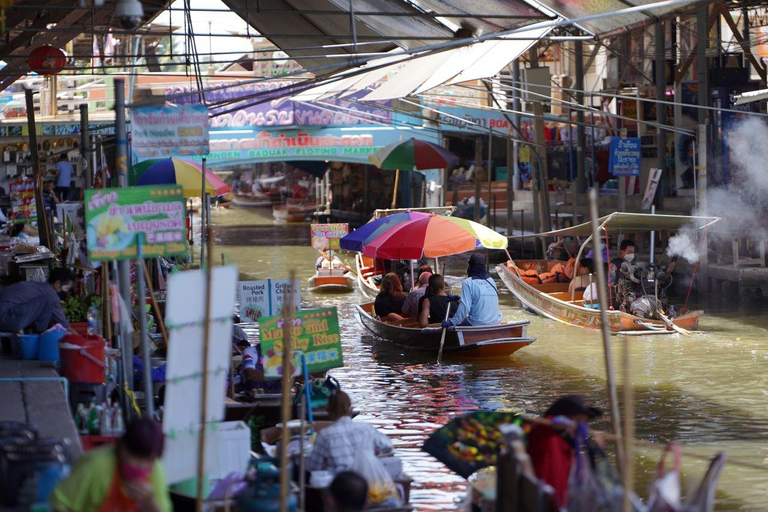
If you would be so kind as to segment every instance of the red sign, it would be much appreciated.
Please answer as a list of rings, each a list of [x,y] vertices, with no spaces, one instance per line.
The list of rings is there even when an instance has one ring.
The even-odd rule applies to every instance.
[[[38,47],[31,51],[28,59],[28,63],[31,70],[43,75],[52,75],[60,73],[66,67],[66,54],[60,49],[47,45]]]
[[[34,182],[28,180],[11,183],[9,187],[10,191],[10,196],[12,207],[12,219],[19,222],[30,222],[36,220],[36,214],[35,191]]]

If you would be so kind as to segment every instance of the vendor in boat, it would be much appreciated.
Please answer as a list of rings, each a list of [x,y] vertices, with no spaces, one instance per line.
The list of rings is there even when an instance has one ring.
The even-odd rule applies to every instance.
[[[44,332],[52,325],[58,323],[65,327],[69,328],[69,323],[62,308],[61,301],[71,293],[74,282],[74,275],[68,268],[56,268],[51,271],[48,283],[24,281],[11,285],[0,290],[0,331],[17,333],[23,330],[29,330],[37,333]]]
[[[557,399],[544,414],[544,418],[551,424],[534,424],[528,436],[528,450],[536,477],[550,485],[554,488],[558,504],[563,509],[567,508],[567,502],[569,475],[573,458],[573,436],[577,425],[582,422],[587,422],[602,415],[602,410],[585,406],[582,396],[570,395]]]
[[[316,262],[316,269],[318,270],[322,269],[329,270],[337,270],[341,269],[346,274],[349,270],[339,258],[331,253],[328,253],[322,250],[320,255]]]
[[[236,370],[235,380],[236,392],[255,390],[262,393],[279,393],[282,388],[280,379],[267,380],[265,376],[263,357],[260,349],[260,345],[252,346],[246,338],[233,340],[237,348],[242,354],[242,361]]]
[[[571,281],[569,285],[569,292],[581,292],[585,291],[592,281],[591,275],[594,273],[594,261],[589,258],[582,258],[579,264],[578,273]]]
[[[336,389],[330,396],[328,404],[328,412],[333,423],[318,433],[312,451],[307,460],[306,467],[308,471],[328,470],[337,473],[348,469],[353,465],[357,451],[372,445],[377,454],[390,453],[393,449],[390,439],[371,425],[363,422],[352,421],[352,409],[350,397],[344,392]]]
[[[457,309],[458,296],[451,296],[446,293],[446,288],[443,276],[436,274],[431,274],[429,278],[429,283],[424,295],[419,304],[419,323],[422,328],[426,327],[430,324],[442,323],[446,319],[446,315],[450,308],[449,318],[455,314]]]
[[[442,327],[461,326],[495,325],[501,322],[501,314],[499,310],[498,291],[494,282],[487,272],[487,264],[485,256],[480,253],[475,253],[470,257],[467,271],[468,277],[462,284],[462,291],[459,306],[455,315],[451,319],[442,321]]]
[[[417,282],[418,286],[409,292],[406,298],[402,308],[403,315],[406,317],[414,317],[418,316],[420,309],[420,300],[424,297],[429,284],[430,277],[432,276],[431,268],[427,267],[428,271],[420,271]]]
[[[401,320],[404,318],[403,313],[403,308],[406,298],[400,279],[395,273],[390,272],[383,277],[380,290],[375,300],[374,307],[376,314],[380,320],[391,321]]]
[[[625,239],[621,241],[619,257],[612,259],[611,264],[616,268],[614,276],[614,282],[618,277],[618,275],[623,263],[625,262],[631,265],[633,263],[635,256],[635,243],[631,240]]]

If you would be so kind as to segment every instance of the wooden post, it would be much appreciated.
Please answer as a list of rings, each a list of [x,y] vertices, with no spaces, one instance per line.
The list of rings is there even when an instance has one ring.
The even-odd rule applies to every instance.
[[[396,208],[397,196],[399,181],[400,172],[399,169],[396,169],[395,180],[394,184],[393,197],[392,201],[391,208],[394,209]]]
[[[34,103],[34,92],[30,89],[25,89],[25,93],[29,138],[29,145],[31,153],[31,159],[34,175],[34,185],[35,203],[39,234],[40,244],[52,250],[54,249],[50,235],[44,205],[42,194],[43,184],[43,174],[40,164],[37,142]]]
[[[291,307],[283,307],[283,321],[282,390],[281,413],[282,428],[281,443],[282,449],[280,455],[280,512],[288,512],[288,498],[290,483],[290,475],[288,465],[288,452],[287,448],[290,442],[290,431],[287,425],[291,418],[291,388],[292,376],[291,367],[292,354],[291,343],[292,339],[291,330],[293,311]],[[293,287],[291,286],[283,304],[292,304]],[[295,282],[296,272],[292,270],[289,278],[291,283]]]
[[[206,240],[209,245],[207,253],[208,257],[205,270],[206,274],[206,287],[204,328],[203,351],[203,362],[201,385],[201,414],[199,440],[198,447],[199,451],[198,456],[196,506],[196,512],[202,512],[204,498],[203,495],[203,484],[205,460],[205,433],[207,413],[207,386],[209,342],[210,330],[212,297],[213,241],[214,239],[213,228],[209,227],[207,231],[207,235]]]

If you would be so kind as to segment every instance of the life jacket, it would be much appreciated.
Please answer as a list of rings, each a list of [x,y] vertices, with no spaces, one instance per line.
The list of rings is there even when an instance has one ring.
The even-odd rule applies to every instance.
[[[576,258],[572,257],[567,261],[567,262],[564,269],[564,273],[566,277],[569,281],[573,279],[575,270]]]
[[[538,273],[534,269],[524,270],[519,270],[519,275],[523,281],[529,284],[541,284],[541,280]]]
[[[539,274],[538,276],[541,282],[542,283],[546,284],[547,283],[556,283],[557,281],[557,273],[553,272],[547,272],[545,273]]]
[[[549,272],[556,275],[556,283],[565,283],[570,282],[566,275],[565,267],[560,263],[556,263]]]

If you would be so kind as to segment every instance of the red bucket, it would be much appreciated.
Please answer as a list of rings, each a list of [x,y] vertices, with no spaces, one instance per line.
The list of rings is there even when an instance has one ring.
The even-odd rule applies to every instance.
[[[97,335],[77,335],[69,334],[61,339],[59,344],[60,352],[60,374],[71,382],[101,384],[105,383],[105,352],[106,344],[103,338]]]

